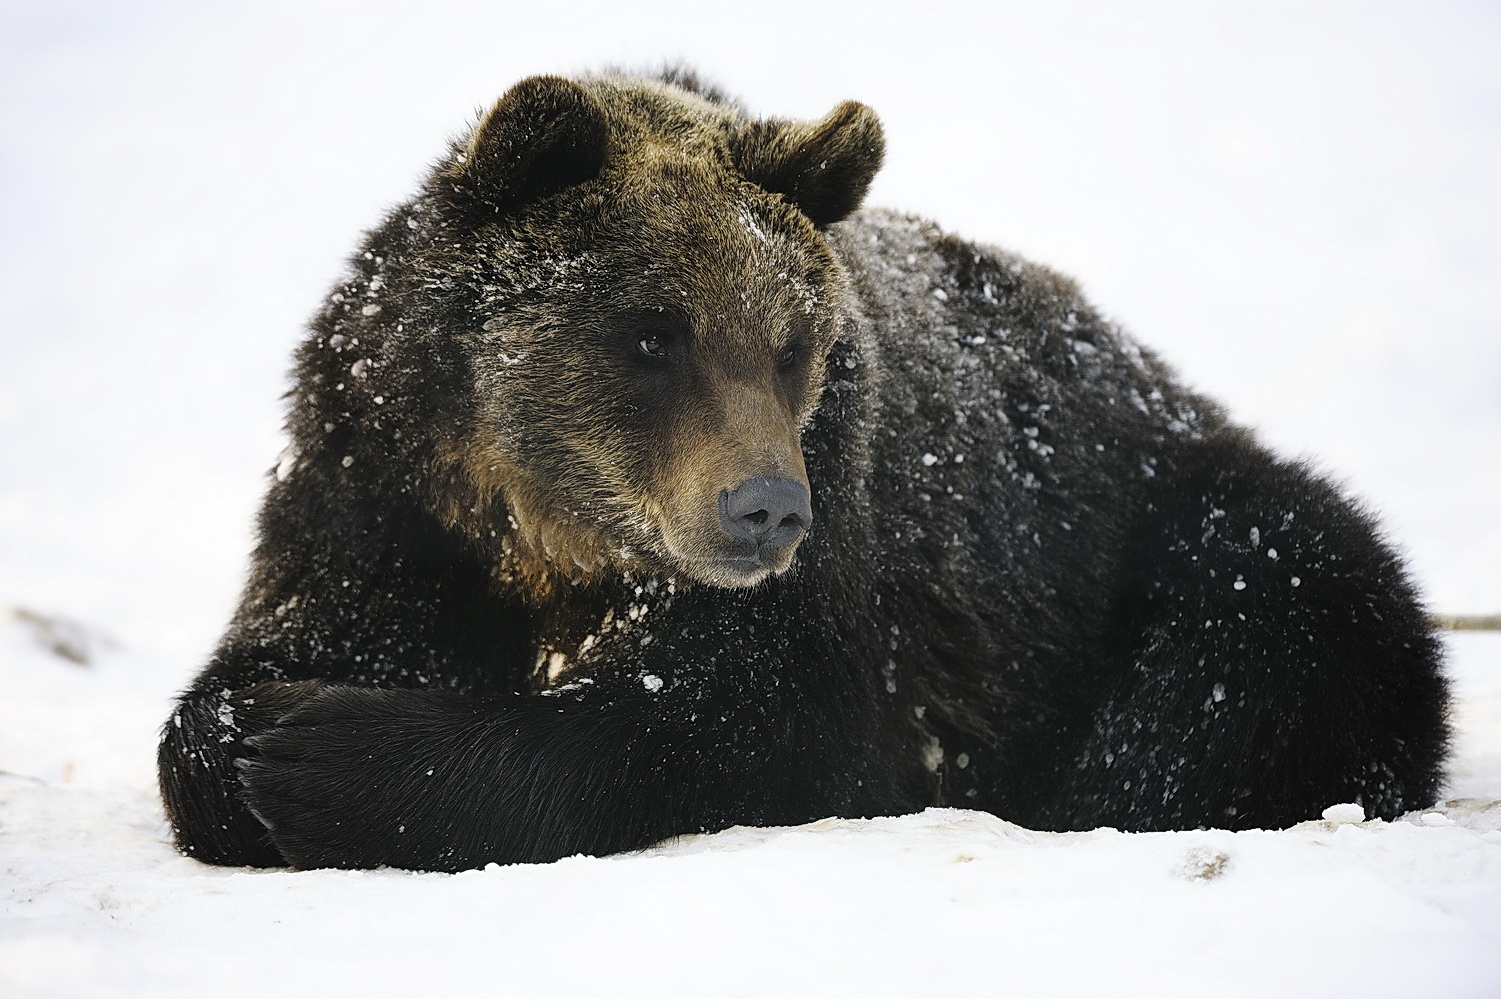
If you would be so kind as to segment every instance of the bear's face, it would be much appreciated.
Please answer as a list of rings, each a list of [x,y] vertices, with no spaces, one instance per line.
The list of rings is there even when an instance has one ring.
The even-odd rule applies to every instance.
[[[818,405],[828,355],[844,325],[845,277],[813,218],[826,216],[829,198],[807,193],[803,204],[739,166],[757,155],[799,177],[785,160],[810,151],[760,122],[752,124],[788,146],[772,156],[733,111],[673,90],[585,89],[566,81],[548,81],[542,92],[552,101],[578,102],[580,122],[549,125],[598,162],[572,168],[570,182],[557,189],[553,181],[497,211],[500,221],[482,223],[473,243],[482,322],[465,340],[476,414],[461,451],[469,476],[502,501],[507,519],[504,550],[513,570],[527,577],[589,579],[605,572],[642,571],[719,586],[748,586],[787,569],[813,517],[799,435]],[[869,164],[872,119],[859,114],[830,134],[855,147]],[[485,132],[517,124],[495,121],[513,96],[508,94],[472,141],[466,161],[484,161]],[[841,173],[841,145],[825,136],[812,171]],[[504,188],[512,199],[526,183],[513,180]],[[591,147],[601,120],[603,140]]]

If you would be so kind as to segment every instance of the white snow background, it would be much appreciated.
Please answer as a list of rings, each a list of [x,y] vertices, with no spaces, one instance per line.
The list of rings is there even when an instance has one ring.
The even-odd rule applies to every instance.
[[[968,811],[695,837],[636,855],[445,875],[218,870],[173,853],[153,790],[154,731],[226,622],[244,573],[254,510],[276,454],[290,348],[363,228],[409,192],[447,137],[523,75],[687,59],[764,114],[816,117],[847,96],[872,104],[886,123],[889,157],[869,201],[927,215],[965,236],[1001,244],[1076,275],[1095,301],[1285,452],[1311,454],[1381,513],[1439,612],[1501,612],[1501,10],[1491,3],[862,3],[199,3],[0,2],[0,935],[0,996],[492,995],[539,996],[1501,996],[1501,634],[1457,634],[1451,641],[1459,736],[1449,804],[1393,824],[1312,822],[1284,832],[1046,835]],[[79,667],[44,650],[10,606],[82,621],[93,662]]]

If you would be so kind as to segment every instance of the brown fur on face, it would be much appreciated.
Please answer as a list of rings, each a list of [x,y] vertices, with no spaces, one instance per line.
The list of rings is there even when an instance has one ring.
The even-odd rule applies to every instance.
[[[561,148],[527,154],[551,164],[576,144],[600,173],[557,192],[523,174],[505,177],[494,212],[474,236],[471,282],[483,293],[484,327],[464,333],[473,387],[474,424],[445,450],[444,461],[469,482],[474,508],[448,513],[481,539],[493,531],[503,574],[544,593],[560,578],[584,582],[606,572],[647,571],[720,586],[748,586],[791,566],[796,545],[751,558],[720,523],[720,497],[752,478],[783,479],[809,487],[798,436],[818,403],[828,351],[843,327],[845,280],[808,208],[823,222],[851,210],[879,159],[879,127],[866,109],[846,104],[814,127],[785,122],[745,123],[736,109],[656,84],[602,80],[581,85],[562,81],[540,110],[513,94],[502,100],[464,149],[459,177],[468,181],[517,161],[517,127]],[[546,117],[558,108],[581,108],[578,136]],[[741,162],[785,190],[770,190],[741,173]],[[799,182],[803,169],[834,174],[816,184]],[[855,171],[856,195],[838,180],[840,171]],[[546,81],[522,86],[542,93],[555,84]]]

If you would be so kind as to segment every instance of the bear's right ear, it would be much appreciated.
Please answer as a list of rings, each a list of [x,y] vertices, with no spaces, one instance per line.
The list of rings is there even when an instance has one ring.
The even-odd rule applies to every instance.
[[[820,228],[844,219],[859,207],[884,157],[884,134],[879,120],[872,108],[854,101],[844,101],[817,123],[774,119],[749,122],[731,141],[731,155],[740,172],[750,181],[796,205]]]
[[[476,127],[462,161],[456,168],[457,179],[467,182],[481,199],[497,207],[511,207],[597,177],[603,165],[609,132],[602,108],[582,87],[570,80],[553,76],[537,76],[519,82],[500,99]]]

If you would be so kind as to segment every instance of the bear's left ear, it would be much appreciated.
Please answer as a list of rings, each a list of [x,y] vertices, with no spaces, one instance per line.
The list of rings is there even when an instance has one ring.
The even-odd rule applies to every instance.
[[[730,140],[732,160],[745,177],[768,191],[778,193],[805,213],[814,224],[821,228],[846,218],[859,207],[884,157],[884,136],[878,117],[869,106],[846,100],[818,122],[802,122],[774,119],[751,122]]]

